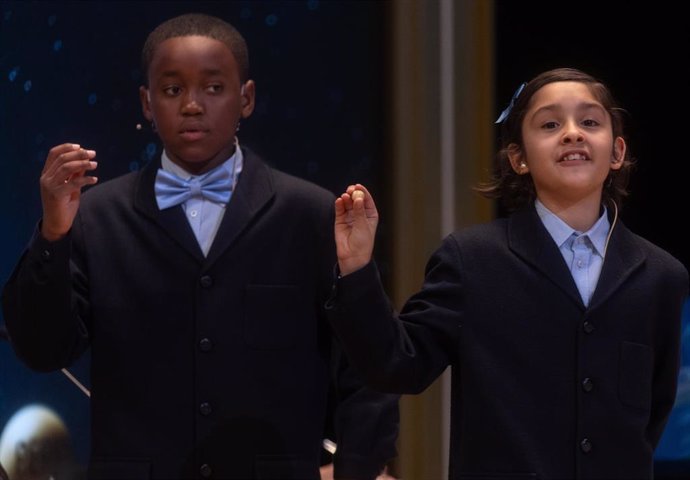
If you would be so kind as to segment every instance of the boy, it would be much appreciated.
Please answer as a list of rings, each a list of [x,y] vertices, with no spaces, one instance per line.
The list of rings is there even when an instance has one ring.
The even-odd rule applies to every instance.
[[[32,368],[44,371],[63,368],[91,346],[92,444],[89,475],[94,478],[317,478],[330,379],[337,389],[335,478],[374,478],[393,455],[397,429],[397,397],[364,389],[339,352],[322,311],[335,258],[331,232],[333,195],[323,189],[270,168],[235,138],[240,119],[250,117],[255,104],[255,83],[250,79],[245,39],[230,25],[215,17],[190,13],[164,22],[150,34],[141,53],[147,84],[139,89],[143,112],[160,136],[164,149],[160,161],[81,193],[82,187],[95,185],[96,152],[68,142],[53,148],[48,155],[40,182],[44,218],[3,292],[4,315],[14,350]]]

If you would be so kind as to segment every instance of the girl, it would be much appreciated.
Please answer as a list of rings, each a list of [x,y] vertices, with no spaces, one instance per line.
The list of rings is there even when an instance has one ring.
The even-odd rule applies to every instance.
[[[389,392],[420,393],[448,367],[452,366],[450,478],[513,479],[650,479],[653,475],[653,453],[674,402],[679,362],[679,330],[682,305],[688,294],[688,272],[682,264],[665,251],[629,231],[618,218],[619,205],[626,192],[630,160],[623,133],[621,112],[606,86],[588,74],[571,68],[546,71],[521,87],[499,119],[503,128],[495,178],[477,189],[489,198],[500,198],[511,212],[510,216],[450,234],[429,260],[422,289],[409,299],[399,314],[394,313],[380,283],[372,254],[378,215],[373,198],[362,185],[352,185],[335,202],[335,231],[340,275],[328,304],[332,321],[349,357],[371,386]]]

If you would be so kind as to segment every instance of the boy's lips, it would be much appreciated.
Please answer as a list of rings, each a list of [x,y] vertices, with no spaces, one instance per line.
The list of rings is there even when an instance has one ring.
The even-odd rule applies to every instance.
[[[195,141],[200,139],[204,137],[208,134],[208,130],[200,129],[185,129],[180,131],[180,135],[184,140],[189,141]]]

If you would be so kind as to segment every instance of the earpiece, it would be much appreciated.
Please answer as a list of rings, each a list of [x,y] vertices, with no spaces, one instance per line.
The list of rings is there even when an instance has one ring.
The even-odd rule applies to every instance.
[[[151,101],[151,97],[150,90],[147,90],[147,99],[150,103]]]
[[[522,161],[521,163],[520,161],[519,167],[523,169],[527,167],[527,166],[526,162]]]

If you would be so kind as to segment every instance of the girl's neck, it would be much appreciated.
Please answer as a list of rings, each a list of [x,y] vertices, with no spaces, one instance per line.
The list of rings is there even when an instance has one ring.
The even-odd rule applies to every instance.
[[[600,218],[601,199],[601,195],[573,200],[558,198],[553,198],[538,196],[539,199],[545,207],[556,215],[568,225],[575,230],[582,232],[589,230],[596,222]]]

